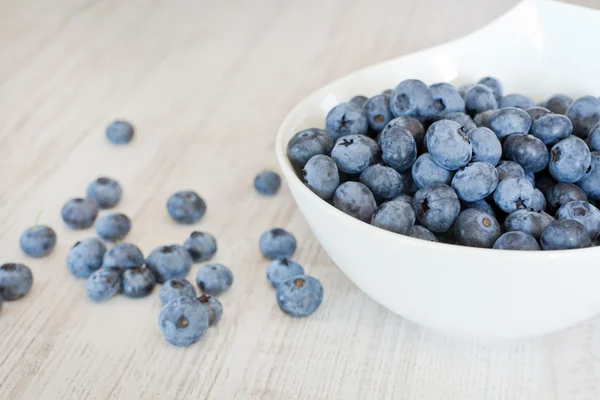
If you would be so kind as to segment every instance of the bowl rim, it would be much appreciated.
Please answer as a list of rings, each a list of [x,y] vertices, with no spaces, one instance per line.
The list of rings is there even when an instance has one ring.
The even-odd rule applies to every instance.
[[[422,247],[433,251],[438,250],[467,252],[474,255],[481,254],[505,254],[519,255],[525,258],[568,257],[600,251],[600,247],[594,247],[575,249],[543,251],[505,250],[486,248],[481,248],[424,240],[388,231],[357,219],[345,213],[318,196],[308,188],[296,173],[287,156],[287,145],[289,140],[296,132],[290,135],[292,122],[301,109],[313,104],[319,99],[323,98],[336,87],[370,70],[378,69],[387,64],[397,62],[403,59],[436,51],[467,40],[471,37],[489,29],[503,20],[508,19],[514,14],[518,14],[521,10],[532,5],[536,8],[550,6],[594,10],[582,6],[550,0],[523,0],[492,21],[474,31],[453,40],[364,67],[336,79],[313,91],[299,102],[287,113],[278,130],[275,143],[275,151],[278,163],[286,181],[289,186],[295,186],[300,195],[307,197],[326,212],[330,213],[336,218],[344,220],[359,229],[365,229],[365,233],[376,235],[395,241],[400,245],[408,245]],[[303,129],[309,129],[315,127],[307,127]]]

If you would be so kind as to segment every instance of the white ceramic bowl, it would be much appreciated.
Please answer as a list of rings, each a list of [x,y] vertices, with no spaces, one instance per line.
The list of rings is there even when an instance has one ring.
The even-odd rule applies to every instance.
[[[600,313],[600,248],[565,251],[535,252],[499,251],[433,243],[385,231],[348,216],[314,195],[295,174],[286,156],[287,143],[296,132],[311,127],[323,127],[326,114],[336,104],[347,101],[355,94],[374,95],[408,78],[417,78],[429,83],[451,81],[457,84],[475,81],[486,75],[496,76],[504,83],[505,93],[520,92],[539,100],[560,92],[575,96],[600,93],[600,81],[597,68],[600,63],[600,12],[555,2],[529,0],[521,3],[500,18],[474,33],[450,43],[375,65],[351,74],[328,85],[312,94],[293,109],[283,122],[277,137],[276,150],[278,161],[294,198],[314,234],[330,257],[355,284],[380,304],[411,321],[448,333],[495,337],[513,337],[543,334],[569,327]]]

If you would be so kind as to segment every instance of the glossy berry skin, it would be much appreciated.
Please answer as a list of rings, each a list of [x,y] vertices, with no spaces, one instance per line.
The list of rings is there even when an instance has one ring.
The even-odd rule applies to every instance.
[[[326,155],[319,154],[314,156],[307,162],[302,171],[302,174],[304,181],[311,191],[323,199],[327,200],[332,197],[340,182],[340,178],[337,165],[333,159]]]
[[[356,95],[358,96],[355,96],[350,99],[350,103],[352,103],[362,108],[364,108],[365,103],[369,100],[368,99],[366,96],[360,95]]]
[[[560,114],[564,115],[569,106],[573,100],[572,98],[563,94],[556,94],[551,97],[546,101],[544,106],[552,112],[556,114]]]
[[[373,150],[373,146],[377,146],[372,139],[363,135],[350,135],[339,138],[336,142],[334,147],[331,153],[331,157],[336,163],[338,170],[348,174],[359,174],[377,159],[377,155]]]
[[[396,127],[405,129],[412,135],[418,149],[422,145],[424,138],[425,134],[425,130],[423,126],[419,120],[415,118],[408,116],[401,116],[393,119],[388,123],[379,136],[378,143],[381,145],[380,139],[385,132],[390,129]]]
[[[415,213],[412,207],[412,205],[404,201],[398,201],[389,201],[384,203],[377,208],[374,213],[371,220],[371,224],[378,227],[389,231],[406,235],[415,222]]]
[[[600,200],[600,152],[596,151],[596,152],[591,153],[591,160],[590,167],[586,171],[581,179],[576,183],[586,194],[589,199],[594,200]]]
[[[472,154],[472,149],[466,134],[458,123],[448,120],[441,120],[432,124],[427,131],[425,138],[429,152],[434,161],[440,166],[448,170],[456,170],[464,166],[470,161]]]
[[[276,173],[272,171],[265,170],[256,175],[253,183],[256,190],[260,195],[265,196],[273,196],[277,193],[279,189],[281,184],[281,180],[280,176]]]
[[[438,83],[430,86],[430,90],[433,98],[431,116],[432,119],[438,119],[443,118],[444,114],[451,112],[465,112],[465,102],[454,86],[447,83]]]
[[[596,239],[600,233],[600,210],[586,201],[573,201],[562,206],[556,214],[558,219],[574,220],[581,223],[585,228],[589,235],[592,241]]]
[[[471,162],[486,162],[494,166],[498,164],[502,155],[502,146],[499,140],[493,131],[484,127],[478,127],[468,132],[468,139],[471,144],[472,150],[472,155]]]
[[[151,270],[147,268],[131,268],[123,271],[121,283],[121,293],[127,297],[134,298],[140,298],[148,296],[153,290],[156,284],[156,280],[155,276]]]
[[[460,201],[452,188],[443,184],[433,184],[418,190],[415,194],[413,202],[413,208],[420,223],[432,232],[446,232],[454,222],[461,209]]]
[[[192,259],[188,251],[181,246],[177,245],[169,245],[165,246],[161,246],[153,250],[148,256],[146,260],[146,265],[149,270],[153,272],[158,283],[162,283],[172,279],[182,279],[186,277],[193,263]]]
[[[467,84],[465,84],[458,86],[457,90],[460,96],[464,99],[466,98],[466,94],[468,91],[468,90],[472,88],[475,84],[471,83]]]
[[[546,115],[551,113],[552,112],[548,109],[544,107],[540,106],[536,106],[528,108],[527,107],[526,111],[529,115],[531,119],[532,123],[532,125],[540,118]]]
[[[473,120],[478,127],[484,127],[489,128],[489,121],[491,117],[496,111],[497,110],[488,110],[483,112],[476,115],[473,119]]]
[[[195,299],[205,308],[206,313],[207,311],[209,326],[212,326],[218,322],[222,317],[223,312],[223,308],[221,302],[215,297],[207,294],[203,294]]]
[[[504,223],[506,231],[518,231],[526,233],[537,239],[539,239],[543,230],[551,223],[555,220],[553,217],[543,212],[538,212],[525,209],[520,209],[509,214]]]
[[[272,261],[267,265],[266,272],[266,276],[268,281],[273,288],[277,288],[280,283],[285,280],[295,276],[304,274],[304,268],[299,264],[289,259],[285,258],[279,258]]]
[[[426,84],[419,80],[413,79],[409,79],[401,82],[394,90],[390,98],[390,110],[395,117],[402,116],[408,116],[416,118],[421,121],[425,119],[431,114],[433,101],[433,97],[430,89]]]
[[[507,232],[503,234],[497,239],[492,248],[502,250],[514,250],[533,251],[540,250],[540,247],[536,239],[527,233],[515,231],[516,232]]]
[[[109,124],[106,129],[106,136],[109,141],[113,144],[117,145],[121,145],[129,143],[133,139],[134,133],[134,128],[132,124],[126,121],[122,120],[116,120]]]
[[[144,256],[140,249],[136,246],[129,243],[122,242],[115,245],[105,252],[103,259],[103,266],[106,270],[112,268],[121,270],[131,268],[137,268],[143,266],[144,262]]]
[[[334,206],[343,212],[364,222],[369,222],[377,205],[374,197],[368,187],[361,183],[349,181],[344,183],[338,187],[334,194],[333,201]]]
[[[511,107],[519,108],[525,110],[534,106],[535,106],[534,101],[527,97],[519,94],[511,94],[504,96],[500,99],[499,104],[500,109]]]
[[[87,199],[76,198],[68,201],[61,209],[61,215],[63,220],[70,229],[86,229],[93,225],[98,213],[98,207],[94,201]]]
[[[21,248],[28,256],[38,258],[43,257],[51,253],[56,244],[56,234],[52,228],[47,226],[37,225],[25,230],[21,235],[19,241]]]
[[[550,152],[550,159],[548,169],[553,178],[559,182],[570,183],[576,182],[583,177],[590,165],[591,161],[591,154],[585,142],[576,136],[571,136],[554,145]]]
[[[487,86],[480,84],[476,84],[467,91],[465,97],[465,101],[466,109],[469,114],[474,115],[492,109],[498,108],[498,103],[494,95],[494,92]]]
[[[314,156],[320,154],[329,154],[334,146],[334,141],[326,131],[316,128],[310,128],[296,133],[290,140],[287,147],[287,153],[288,157],[295,168],[303,168],[308,161]]]
[[[318,279],[305,275],[298,275],[282,282],[277,286],[276,296],[278,304],[281,310],[292,317],[305,317],[314,313],[323,301],[323,288]]]
[[[383,160],[391,167],[400,172],[409,170],[416,159],[417,155],[417,150],[416,143],[410,132],[406,129],[398,127],[393,127],[386,130],[382,135],[380,139],[382,155]]]
[[[591,131],[600,121],[600,99],[590,95],[584,96],[573,101],[569,106],[566,112],[566,116],[570,119],[573,125],[573,134],[583,139],[587,139]]]
[[[547,167],[549,159],[549,153],[544,143],[539,139],[532,135],[526,134],[514,134],[505,138],[503,145],[503,149],[504,157],[508,159],[516,162],[521,165],[526,172],[538,172],[543,170]]]
[[[89,299],[94,302],[103,302],[113,297],[119,292],[121,283],[121,276],[120,271],[113,269],[109,269],[101,268],[91,274],[86,283],[86,293]]]
[[[87,278],[95,271],[101,268],[104,255],[106,251],[106,246],[98,238],[91,238],[76,242],[70,250],[67,257],[67,266],[70,272],[77,278]]]
[[[469,115],[463,112],[450,112],[452,113],[447,113],[443,115],[443,119],[450,120],[455,122],[459,124],[464,132],[468,132],[473,129],[474,129],[478,126]]]
[[[404,188],[402,176],[397,171],[390,167],[380,164],[376,164],[368,167],[360,174],[360,181],[368,187],[376,199],[388,199],[393,198],[401,194]]]
[[[198,194],[193,191],[182,191],[174,194],[167,200],[167,209],[170,216],[177,222],[184,224],[192,224],[198,222],[203,217],[206,212],[206,204],[202,198]]]
[[[196,298],[197,293],[194,286],[186,279],[175,279],[164,282],[159,292],[159,297],[161,304],[166,305],[171,301],[180,297]]]
[[[452,186],[460,200],[471,202],[482,200],[494,192],[498,184],[498,173],[493,165],[485,162],[476,162],[467,165],[457,171],[452,180]]]
[[[531,208],[534,195],[534,188],[525,178],[517,178],[509,177],[511,178],[506,178],[499,183],[494,193],[493,197],[496,204],[503,212],[510,213],[518,209],[522,209]]]
[[[107,241],[116,242],[122,240],[129,232],[131,228],[131,221],[125,214],[119,213],[115,213],[102,216],[95,221],[95,228],[98,236]]]
[[[408,236],[419,239],[434,242],[438,242],[438,240],[436,236],[430,231],[426,228],[422,226],[418,225],[414,225],[409,229],[408,234]]]
[[[584,226],[577,221],[564,219],[560,219],[553,222],[545,228],[541,236],[540,243],[542,250],[561,250],[583,248],[591,247],[591,240]]]
[[[525,172],[521,166],[521,165],[513,161],[503,160],[505,161],[500,161],[496,168],[498,172],[499,178],[499,182],[509,177],[513,177],[518,178],[516,177],[525,178]]]
[[[196,298],[180,297],[168,303],[161,311],[158,320],[160,329],[164,337],[170,344],[180,347],[187,347],[201,340],[209,326],[209,317],[204,306]]]
[[[420,188],[436,183],[450,184],[454,175],[454,172],[441,167],[434,161],[430,153],[425,153],[418,157],[412,167],[412,174],[413,180],[417,187]]]
[[[574,184],[568,183],[557,183],[547,191],[546,196],[550,209],[555,211],[562,206],[573,201],[588,201],[587,197],[585,193],[581,188]]]
[[[494,217],[481,211],[474,209],[466,209],[460,213],[455,222],[454,234],[456,239],[456,243],[460,245],[473,247],[486,248],[491,248],[502,232],[500,226]]]
[[[478,81],[478,84],[481,84],[486,86],[490,88],[492,91],[497,101],[500,101],[503,95],[504,89],[503,91],[503,86],[500,81],[496,78],[488,76],[489,77],[485,77]]]
[[[389,108],[389,96],[381,94],[368,99],[364,105],[364,107],[369,127],[373,132],[379,132],[394,118]]]
[[[120,202],[122,195],[122,189],[120,185],[116,180],[106,177],[99,177],[87,186],[87,198],[95,202],[100,209],[109,209],[115,207]]]
[[[569,118],[563,115],[555,114],[549,114],[541,117],[532,124],[531,131],[532,135],[538,138],[546,145],[551,146],[570,136],[573,130],[573,126]]]
[[[510,135],[518,133],[528,133],[532,124],[530,116],[525,110],[513,107],[507,107],[499,110],[491,116],[488,124],[490,129],[496,134],[498,138],[502,139]]]
[[[199,269],[196,276],[196,282],[200,290],[206,294],[217,295],[229,289],[233,282],[233,274],[227,267],[221,264],[207,264]]]
[[[265,258],[272,260],[278,258],[290,258],[295,253],[297,245],[296,239],[293,235],[281,228],[274,228],[265,232],[260,236],[259,243],[259,247]]]
[[[591,151],[600,151],[600,124],[599,122],[592,130],[590,134],[588,143]]]
[[[185,242],[183,246],[188,252],[195,263],[204,262],[212,259],[217,251],[217,246],[216,239],[209,233],[205,232],[193,231]]]
[[[33,284],[33,276],[31,270],[25,265],[17,263],[7,263],[0,266],[0,297],[5,301],[10,301],[17,300],[28,294]]]
[[[326,118],[326,130],[330,137],[335,141],[344,136],[351,135],[367,135],[368,127],[367,115],[363,108],[353,103],[341,103],[330,110]]]

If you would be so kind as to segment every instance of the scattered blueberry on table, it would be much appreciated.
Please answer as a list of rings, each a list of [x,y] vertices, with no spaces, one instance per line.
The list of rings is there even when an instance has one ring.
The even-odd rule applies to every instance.
[[[111,269],[101,268],[90,275],[86,284],[86,293],[89,299],[94,302],[103,302],[113,297],[119,292],[121,285],[121,274],[119,270],[115,269]]]
[[[278,304],[281,310],[292,317],[305,317],[314,313],[323,301],[323,287],[318,279],[305,275],[298,275],[282,282],[277,286],[276,295]]]
[[[153,272],[149,268],[139,267],[137,268],[131,268],[123,271],[121,283],[121,293],[127,297],[134,298],[147,297],[153,290],[156,284],[156,278]]]
[[[205,307],[195,298],[180,297],[168,303],[161,311],[158,319],[160,329],[165,339],[173,345],[180,347],[187,347],[199,341],[205,334],[209,326],[209,317]]]
[[[5,301],[10,301],[17,300],[28,294],[33,284],[33,275],[30,269],[25,265],[18,263],[4,263],[0,268],[0,297]]]
[[[203,294],[196,299],[205,309],[207,313],[209,326],[212,326],[218,322],[222,317],[223,312],[223,308],[221,303],[216,297],[207,294]]]
[[[115,207],[120,202],[122,195],[122,189],[120,185],[116,180],[106,177],[99,177],[88,185],[87,190],[87,198],[95,202],[100,209],[109,209]]]
[[[185,279],[175,279],[169,280],[163,283],[159,292],[159,298],[162,304],[165,305],[171,301],[177,298],[181,297],[196,298],[197,294],[195,288],[191,282],[184,278]]]
[[[291,277],[304,274],[304,268],[299,264],[287,258],[278,258],[268,263],[266,270],[266,275],[267,279],[271,286],[275,288],[283,281]]]
[[[211,264],[207,264],[199,269],[196,276],[196,282],[200,290],[204,293],[212,295],[217,295],[229,289],[233,282],[233,275],[229,268],[221,264],[215,263]]]
[[[172,195],[167,202],[167,209],[170,216],[177,222],[184,224],[192,224],[198,222],[206,214],[206,204],[202,198],[198,194],[193,191],[181,191]]]
[[[67,266],[70,272],[77,278],[87,278],[95,271],[101,268],[103,263],[103,258],[106,251],[106,247],[102,241],[96,238],[89,238],[76,242],[69,251],[67,258]]]
[[[278,191],[280,187],[281,183],[281,179],[279,175],[273,171],[265,170],[256,175],[254,182],[254,186],[256,190],[260,195],[265,196],[274,196]]]
[[[193,261],[188,251],[184,247],[177,245],[168,245],[158,247],[151,252],[146,259],[146,265],[149,270],[153,272],[158,283],[162,283],[172,279],[182,279],[186,277],[191,268]]]
[[[130,268],[138,268],[144,265],[145,260],[142,251],[134,244],[124,242],[120,242],[113,246],[104,253],[102,266],[106,269],[115,269],[122,270]]]
[[[131,228],[131,220],[124,213],[112,213],[100,217],[95,221],[95,228],[98,236],[107,241],[113,242],[117,242],[123,239],[129,232]]]
[[[129,143],[133,139],[134,133],[134,129],[133,125],[129,122],[122,120],[116,120],[109,124],[106,129],[106,136],[109,141],[113,144],[117,145],[121,145]]]
[[[185,242],[183,246],[189,253],[194,263],[204,262],[209,260],[217,253],[217,244],[216,240],[212,234],[205,232],[193,231]]]
[[[292,234],[281,228],[273,228],[263,233],[259,239],[259,247],[263,255],[268,259],[272,260],[278,258],[289,258],[293,256],[297,247],[297,243],[295,238]]]
[[[61,211],[61,215],[63,220],[70,229],[85,229],[91,227],[96,219],[98,212],[98,206],[93,200],[80,198],[76,198],[68,201],[63,207]]]
[[[19,241],[21,249],[29,256],[37,258],[43,257],[51,253],[56,244],[57,238],[55,231],[50,227],[42,225],[36,225],[25,230],[21,235]]]

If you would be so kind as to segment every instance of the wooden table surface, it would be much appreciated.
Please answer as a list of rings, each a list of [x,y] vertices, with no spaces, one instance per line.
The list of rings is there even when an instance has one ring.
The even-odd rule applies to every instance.
[[[334,399],[434,399],[595,400],[600,398],[600,317],[562,333],[535,339],[493,342],[448,337],[419,327],[385,310],[352,285],[325,254],[303,220],[285,186],[276,198],[260,198],[251,187],[255,172],[275,165],[273,146],[276,130],[287,112],[314,89],[353,70],[461,36],[489,22],[515,4],[516,0],[461,0],[320,1],[88,0],[0,0],[0,262],[23,261],[34,270],[35,282],[31,293],[21,301],[5,303],[0,316],[0,399],[8,399]],[[219,239],[216,260],[230,266],[235,276],[234,286],[222,297],[224,317],[197,345],[184,349],[172,347],[161,336],[157,322],[160,306],[157,293],[146,299],[115,298],[104,304],[92,304],[84,294],[85,282],[70,277],[64,257],[75,240],[95,235],[93,231],[69,231],[58,214],[66,199],[84,195],[87,183],[102,174],[115,178],[124,186],[124,198],[117,208],[131,216],[134,226],[127,240],[138,244],[146,254],[159,245],[182,242],[193,229],[210,231]],[[279,225],[295,233],[300,245],[295,258],[324,283],[325,302],[311,318],[296,320],[282,314],[264,277],[265,263],[256,245],[262,231]],[[193,227],[176,225],[168,217],[164,205],[171,192],[192,187],[208,201],[207,217]],[[47,259],[28,259],[18,248],[18,237],[42,210],[41,222],[53,226],[58,233],[58,246]],[[109,146],[103,132],[107,123],[118,116],[132,120],[138,128],[135,141],[124,147]],[[587,0],[587,5],[600,7],[596,0]]]

